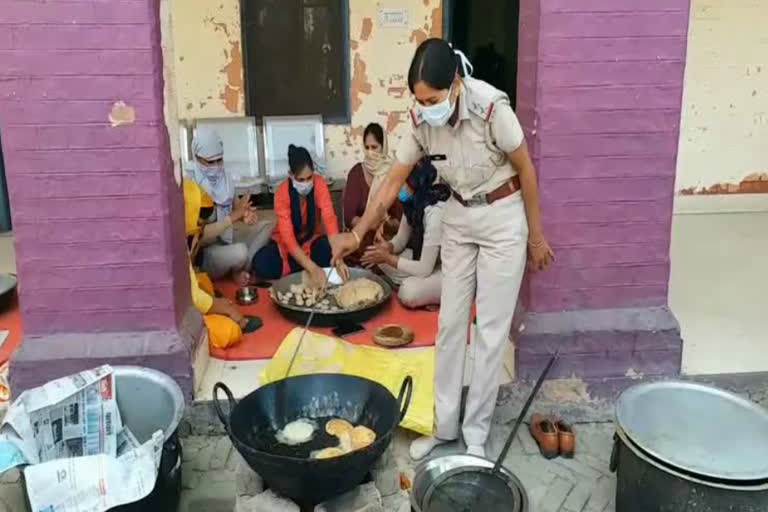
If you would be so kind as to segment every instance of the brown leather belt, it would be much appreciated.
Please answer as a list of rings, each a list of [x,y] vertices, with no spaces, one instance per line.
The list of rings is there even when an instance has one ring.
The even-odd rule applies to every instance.
[[[510,196],[521,188],[520,181],[518,176],[515,176],[496,189],[485,195],[479,195],[467,200],[463,199],[456,191],[452,190],[453,197],[464,207],[471,207],[491,205],[495,202]]]

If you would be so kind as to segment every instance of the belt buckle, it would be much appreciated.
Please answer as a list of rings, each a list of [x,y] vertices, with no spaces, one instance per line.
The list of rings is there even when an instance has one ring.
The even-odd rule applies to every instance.
[[[488,205],[488,199],[486,194],[482,194],[471,197],[470,199],[465,200],[467,207],[480,207]]]

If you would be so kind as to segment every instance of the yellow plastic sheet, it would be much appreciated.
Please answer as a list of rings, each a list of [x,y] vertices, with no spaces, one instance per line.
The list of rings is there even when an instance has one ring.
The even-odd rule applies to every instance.
[[[373,347],[354,345],[332,337],[308,331],[293,365],[290,376],[320,373],[337,373],[363,377],[380,383],[397,396],[405,377],[409,375],[413,378],[413,395],[410,406],[401,426],[424,435],[432,435],[434,416],[434,347],[398,351],[394,351]],[[303,328],[294,328],[283,341],[273,358],[260,375],[260,382],[263,385],[283,378],[302,334]]]

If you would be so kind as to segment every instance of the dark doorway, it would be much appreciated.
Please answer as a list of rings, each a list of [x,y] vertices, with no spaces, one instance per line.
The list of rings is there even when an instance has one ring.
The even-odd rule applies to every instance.
[[[0,233],[10,231],[12,227],[11,222],[10,209],[10,205],[6,181],[1,138],[0,141]]]
[[[519,24],[519,0],[485,0],[481,1],[463,0],[444,0],[444,26],[446,30],[445,36],[454,46],[465,53],[474,66],[474,77],[488,82],[508,94],[514,108],[516,101],[517,68]]]

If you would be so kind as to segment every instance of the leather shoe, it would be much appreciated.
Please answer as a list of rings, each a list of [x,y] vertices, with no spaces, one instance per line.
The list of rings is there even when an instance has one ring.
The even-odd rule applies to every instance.
[[[574,457],[575,449],[575,435],[572,426],[561,419],[559,419],[554,423],[558,434],[559,446],[559,452],[561,456],[569,459]]]
[[[543,456],[547,459],[552,459],[556,457],[560,451],[558,432],[553,421],[546,417],[539,414],[532,414],[530,425],[530,433],[537,443]]]

